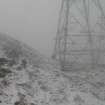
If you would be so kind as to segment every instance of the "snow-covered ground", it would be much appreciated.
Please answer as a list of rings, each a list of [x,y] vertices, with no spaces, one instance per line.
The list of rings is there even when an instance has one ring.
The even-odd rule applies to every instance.
[[[15,40],[11,39],[4,35],[0,35],[0,105],[105,105],[105,72],[104,68],[97,68],[94,70],[80,70],[75,72],[70,71],[62,72],[58,69],[55,66],[54,61],[48,60],[50,59],[45,58],[41,55],[39,53]],[[13,61],[16,60],[15,62]]]

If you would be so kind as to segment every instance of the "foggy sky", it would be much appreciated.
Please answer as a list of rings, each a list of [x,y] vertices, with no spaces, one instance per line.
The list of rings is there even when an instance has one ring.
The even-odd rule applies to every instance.
[[[0,32],[5,33],[6,33],[11,36],[26,43],[34,48],[38,50],[42,53],[46,55],[51,55],[52,49],[53,51],[54,38],[56,34],[56,29],[58,17],[58,14],[60,5],[60,1],[58,0],[0,0]]]
[[[45,56],[50,56],[52,52],[54,43],[54,39],[56,34],[59,12],[60,7],[61,3],[61,0],[0,0],[0,32],[5,33],[6,33],[11,36],[26,43],[36,49],[40,51],[41,53],[47,55]],[[105,7],[104,5],[105,3],[102,5]]]

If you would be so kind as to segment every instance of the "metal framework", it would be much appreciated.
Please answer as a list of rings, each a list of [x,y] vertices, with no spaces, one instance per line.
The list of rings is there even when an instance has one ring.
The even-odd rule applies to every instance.
[[[104,65],[105,63],[104,59],[105,57],[105,16],[104,9],[102,5],[102,0],[62,0],[61,8],[60,11],[58,24],[57,33],[56,37],[55,42],[54,52],[52,57],[57,60],[59,61],[60,65],[62,70],[65,70],[73,68],[77,66],[78,65],[77,69],[80,66],[90,66],[94,68],[95,66],[100,65]],[[103,3],[105,3],[104,1]],[[68,65],[68,69],[67,67]]]

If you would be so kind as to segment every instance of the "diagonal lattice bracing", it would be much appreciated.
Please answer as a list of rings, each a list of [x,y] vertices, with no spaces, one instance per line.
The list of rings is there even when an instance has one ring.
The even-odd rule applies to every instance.
[[[62,0],[62,5],[60,11],[57,33],[56,37],[55,46],[54,50],[53,57],[59,61],[62,70],[65,70],[66,65],[70,65],[71,68],[72,66],[73,65],[89,65],[92,67],[96,66],[97,65],[104,65],[105,63],[104,58],[105,60],[105,16],[104,9],[102,5],[102,4],[104,0]]]

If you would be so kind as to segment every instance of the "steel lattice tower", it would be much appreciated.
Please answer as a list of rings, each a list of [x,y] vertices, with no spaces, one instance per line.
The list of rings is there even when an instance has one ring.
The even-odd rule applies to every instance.
[[[67,66],[70,69],[75,67],[78,65],[78,67],[86,66],[90,66],[93,67],[99,65],[104,65],[105,63],[105,22],[105,16],[104,9],[102,5],[102,0],[62,0],[61,8],[60,11],[56,38],[55,42],[55,46],[53,56],[53,58],[59,61],[62,70],[64,70],[68,69]],[[104,1],[103,3],[105,3]]]

